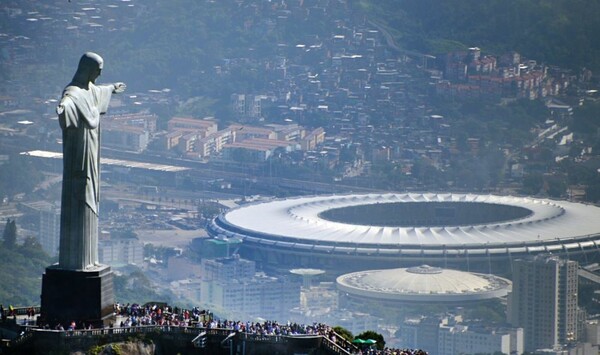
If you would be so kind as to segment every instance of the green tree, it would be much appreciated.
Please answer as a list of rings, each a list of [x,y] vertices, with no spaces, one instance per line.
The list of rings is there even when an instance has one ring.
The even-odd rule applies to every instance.
[[[354,339],[352,332],[345,328],[341,326],[334,326],[333,329],[335,332],[336,333],[341,336],[345,339],[350,342]]]
[[[204,200],[199,203],[197,207],[197,211],[205,218],[209,219],[214,217],[220,213],[221,213],[221,207],[218,203],[210,201],[204,201]]]
[[[169,258],[173,256],[177,255],[177,251],[173,248],[168,247],[164,246],[156,246],[151,243],[146,243],[144,246],[144,257],[153,258],[163,261],[165,267]]]
[[[376,341],[376,348],[380,350],[383,350],[385,346],[385,341],[383,335],[374,331],[369,330],[364,332],[357,335],[356,334],[355,340],[356,338],[360,339],[365,340],[371,339]]]
[[[600,12],[600,1],[594,0],[587,1],[559,0],[549,2],[541,0],[491,0],[482,2],[458,0],[439,1],[435,0],[366,0],[354,2],[367,12],[380,23],[395,30],[394,35],[400,44],[409,48],[435,54],[455,50],[464,50],[468,47],[474,45],[500,52],[515,50],[527,57],[543,62],[573,68],[587,67],[593,70],[600,67],[600,45],[592,34],[600,32],[600,23],[595,15]],[[586,47],[586,51],[577,50]]]
[[[596,183],[591,185],[590,185],[585,188],[585,200],[589,202],[595,203],[599,201],[600,201],[600,183]]]
[[[476,306],[472,307],[467,310],[466,318],[471,319],[476,319],[485,320],[486,322],[499,324],[504,322],[506,319],[506,310],[504,306],[500,302],[496,301],[487,301]]]
[[[583,105],[575,108],[573,114],[573,123],[571,126],[575,133],[586,134],[596,134],[599,128],[600,128],[600,124],[597,119],[600,114],[600,102],[587,102]]]
[[[583,308],[590,314],[596,314],[600,313],[600,304],[596,301],[596,297],[597,287],[594,285],[590,285],[580,284],[578,291],[578,302],[579,306]]]
[[[215,116],[216,106],[217,100],[202,96],[197,97],[193,97],[182,103],[180,105],[177,109],[177,115],[191,116],[201,119],[208,116]]]
[[[556,176],[551,176],[546,179],[547,190],[548,196],[555,198],[561,198],[566,194],[567,190],[567,186],[566,181],[562,177]]]
[[[17,221],[8,219],[4,229],[3,236],[3,246],[8,249],[12,249],[15,247],[17,238],[17,233],[16,222]]]
[[[111,238],[118,239],[136,239],[138,238],[137,233],[134,232],[132,228],[125,228],[121,229],[111,230]]]
[[[542,174],[534,173],[535,174],[530,174],[526,176],[523,180],[523,184],[522,191],[524,194],[531,195],[535,195],[539,193],[542,188],[544,184],[544,180]]]
[[[45,253],[35,238],[26,238],[22,245],[16,244],[12,249],[0,248],[0,286],[0,303],[7,304],[12,304],[15,306],[25,306],[38,305],[40,301],[41,279],[44,269],[52,263],[52,259]]]
[[[569,159],[565,159],[564,161],[559,164],[560,169],[567,174],[567,183],[571,185],[576,185],[580,184],[585,185],[592,184],[596,181],[597,173],[593,167],[587,166],[583,164],[579,164]]]

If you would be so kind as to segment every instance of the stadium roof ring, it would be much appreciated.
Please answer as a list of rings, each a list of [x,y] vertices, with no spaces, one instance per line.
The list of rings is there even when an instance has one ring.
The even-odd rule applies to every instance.
[[[502,260],[530,254],[549,253],[597,260],[600,248],[600,208],[592,205],[572,202],[528,197],[451,193],[387,193],[383,194],[356,194],[301,197],[275,200],[242,206],[217,216],[208,227],[209,235],[242,238],[244,248],[267,250],[272,253],[315,255],[322,253],[327,255],[362,259],[402,261],[406,264],[440,264],[439,259]]]

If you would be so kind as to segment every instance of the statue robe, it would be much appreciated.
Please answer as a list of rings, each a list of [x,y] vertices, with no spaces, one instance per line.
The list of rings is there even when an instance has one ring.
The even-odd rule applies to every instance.
[[[89,83],[89,90],[73,85],[65,87],[60,104],[59,121],[63,135],[63,176],[61,202],[61,220],[59,262],[59,268],[74,270],[83,270],[92,268],[99,263],[98,256],[98,229],[100,154],[100,114],[106,113],[114,87],[110,85],[99,86]]]

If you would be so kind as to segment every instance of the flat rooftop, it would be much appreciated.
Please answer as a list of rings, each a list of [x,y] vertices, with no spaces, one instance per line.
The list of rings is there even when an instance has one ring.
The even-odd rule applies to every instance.
[[[101,158],[101,164],[123,167],[132,168],[144,169],[148,170],[168,172],[177,172],[190,170],[189,168],[176,166],[159,164],[142,162],[138,162],[125,160],[106,158]],[[57,159],[62,159],[63,154],[59,152],[55,152],[39,150],[34,150],[32,151],[22,152],[21,155],[33,156],[33,157]]]

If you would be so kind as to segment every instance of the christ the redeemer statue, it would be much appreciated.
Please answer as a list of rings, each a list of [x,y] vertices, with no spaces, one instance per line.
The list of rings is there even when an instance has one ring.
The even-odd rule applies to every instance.
[[[107,111],[112,94],[124,92],[126,86],[123,82],[105,85],[96,85],[95,81],[100,75],[103,65],[103,59],[97,54],[88,52],[81,57],[77,70],[72,80],[64,90],[57,111],[63,139],[63,176],[61,202],[60,244],[59,253],[59,268],[69,270],[90,270],[99,265],[98,254],[98,223],[100,174],[100,115]]]

